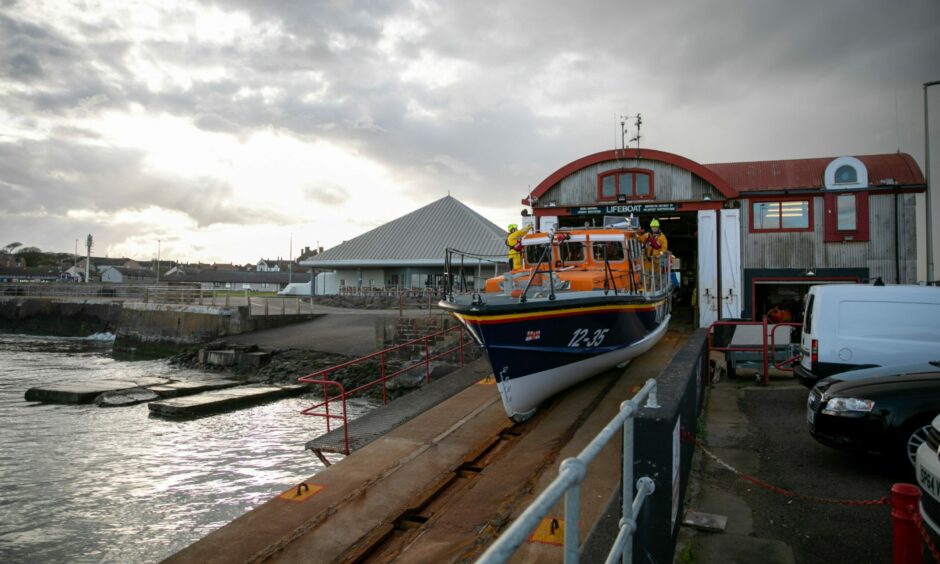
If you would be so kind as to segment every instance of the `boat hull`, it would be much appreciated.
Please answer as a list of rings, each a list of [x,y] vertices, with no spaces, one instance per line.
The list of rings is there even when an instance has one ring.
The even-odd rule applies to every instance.
[[[507,415],[517,420],[529,417],[541,402],[564,389],[642,354],[656,344],[665,332],[670,320],[668,295],[657,299],[640,298],[613,300],[606,296],[602,299],[582,299],[570,304],[563,301],[522,308],[502,307],[465,307],[443,303],[467,328],[484,349],[491,365]]]

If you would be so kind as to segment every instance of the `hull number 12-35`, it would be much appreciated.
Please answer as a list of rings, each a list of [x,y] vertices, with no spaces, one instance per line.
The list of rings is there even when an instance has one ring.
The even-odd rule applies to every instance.
[[[603,342],[610,329],[598,329],[592,332],[588,329],[582,329],[576,329],[567,347],[597,347]]]

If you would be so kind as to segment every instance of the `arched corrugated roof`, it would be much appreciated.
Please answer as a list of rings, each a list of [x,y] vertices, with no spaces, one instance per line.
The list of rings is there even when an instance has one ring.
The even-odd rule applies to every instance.
[[[720,176],[705,166],[685,157],[663,151],[651,149],[626,149],[625,151],[619,150],[611,150],[595,153],[574,161],[558,169],[535,187],[529,197],[540,198],[553,186],[566,177],[586,167],[605,162],[639,158],[667,163],[689,171],[705,180],[721,192],[728,199],[739,197],[737,191]],[[529,198],[523,200],[523,204],[529,205]]]

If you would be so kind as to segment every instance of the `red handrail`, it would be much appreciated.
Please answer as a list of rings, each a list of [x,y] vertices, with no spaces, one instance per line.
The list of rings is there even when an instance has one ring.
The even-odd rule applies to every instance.
[[[768,349],[775,350],[774,336],[777,328],[783,326],[802,327],[802,324],[789,322],[774,324],[768,324],[767,317],[763,316],[761,322],[737,321],[716,321],[709,326],[707,336],[707,345],[709,355],[712,351],[719,352],[760,352],[762,356],[762,376],[761,383],[766,386],[769,382],[769,365],[771,364],[778,369],[792,372],[792,368],[787,369],[781,366],[791,363],[800,357],[799,355],[779,363],[769,359]],[[753,347],[715,347],[713,343],[714,330],[715,326],[762,326],[762,341],[760,349]],[[770,332],[770,343],[768,343],[768,325],[772,325]],[[709,382],[712,374],[708,374]]]
[[[460,367],[464,366],[464,349],[463,326],[456,326],[440,331],[328,368],[298,378],[298,382],[313,384],[320,384],[324,386],[323,401],[301,411],[301,414],[325,417],[327,421],[327,432],[330,432],[330,419],[342,419],[344,427],[344,454],[349,454],[347,407],[346,398],[380,384],[382,385],[383,405],[388,403],[386,383],[391,380],[425,363],[425,383],[430,383],[430,362],[458,351]],[[379,359],[380,377],[347,391],[338,381],[326,379],[329,375],[339,370],[377,358]],[[387,374],[386,359],[388,353],[404,348],[416,346],[420,344],[424,347],[424,360],[406,366],[391,374]],[[449,334],[457,331],[459,336],[458,345],[447,349],[432,356],[430,346],[431,339]],[[342,406],[342,415],[332,415],[329,411],[330,401],[335,402],[340,401]],[[331,398],[328,393],[329,387],[334,385],[339,388],[339,394]],[[323,413],[312,411],[322,407],[325,409]]]

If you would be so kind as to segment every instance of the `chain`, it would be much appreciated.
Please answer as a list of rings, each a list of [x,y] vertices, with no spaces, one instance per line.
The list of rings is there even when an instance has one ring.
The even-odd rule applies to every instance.
[[[682,437],[691,442],[705,454],[721,466],[730,471],[740,478],[768,490],[785,496],[823,504],[834,504],[852,506],[864,506],[891,505],[891,500],[890,496],[869,500],[847,500],[819,497],[794,492],[768,483],[753,476],[743,473],[718,457],[710,451],[688,431],[682,430]]]
[[[927,546],[935,562],[940,563],[940,553],[926,530],[924,526],[922,517],[917,509],[912,507],[911,512],[914,522],[924,542]]]

